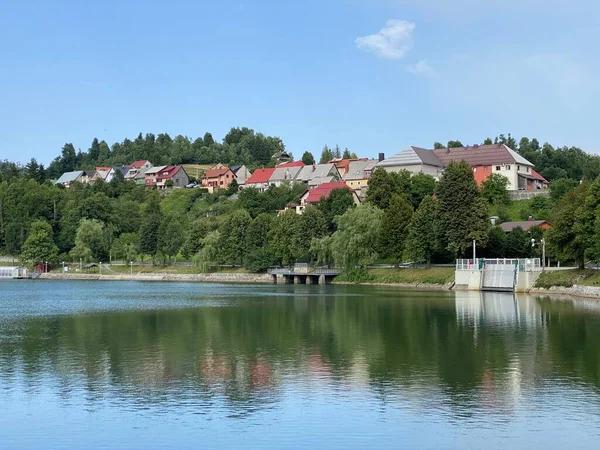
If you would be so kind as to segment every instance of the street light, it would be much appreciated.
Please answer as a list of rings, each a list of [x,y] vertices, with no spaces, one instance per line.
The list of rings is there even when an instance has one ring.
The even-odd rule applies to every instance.
[[[536,245],[540,245],[541,243],[542,249],[542,268],[544,271],[545,267],[545,257],[546,243],[545,239],[541,239],[541,241],[539,242],[535,242],[537,241],[533,238],[531,239],[532,247],[533,249]]]
[[[133,273],[133,261],[130,261],[130,272],[132,276]]]
[[[63,260],[62,264],[63,270],[63,274],[65,271],[65,263]]]

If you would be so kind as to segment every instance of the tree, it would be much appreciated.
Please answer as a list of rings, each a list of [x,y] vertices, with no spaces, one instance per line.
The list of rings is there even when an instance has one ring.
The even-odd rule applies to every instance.
[[[412,217],[406,242],[406,250],[407,256],[415,262],[426,262],[428,268],[435,254],[441,251],[443,247],[443,233],[441,221],[441,213],[439,201],[433,197],[425,197]]]
[[[208,224],[203,220],[196,220],[191,224],[189,232],[182,248],[182,253],[185,258],[190,257],[196,255],[201,248],[202,241],[210,231]]]
[[[335,217],[342,215],[350,208],[354,206],[354,198],[349,189],[340,188],[332,190],[327,198],[322,198],[317,207],[321,211],[327,228],[331,232],[335,232]]]
[[[583,202],[575,213],[575,217],[574,230],[577,235],[577,239],[586,250],[585,255],[589,260],[597,261],[600,254],[600,244],[597,243],[596,224],[600,203],[600,176],[595,181],[590,184]]]
[[[23,245],[22,259],[26,261],[29,261],[35,265],[41,263],[48,261],[55,261],[58,255],[58,249],[53,240],[52,228],[48,222],[44,220],[36,220],[31,225],[28,236]]]
[[[493,143],[492,139],[488,137],[484,140],[483,145],[492,145]]]
[[[342,157],[344,159],[351,159],[351,154],[347,147],[346,149],[345,147]]]
[[[413,215],[413,208],[405,196],[396,194],[391,198],[389,206],[384,212],[381,224],[381,244],[382,254],[387,257],[392,259],[397,265],[402,261],[404,249],[409,230],[409,225]]]
[[[511,258],[522,258],[531,257],[532,250],[531,245],[531,236],[521,228],[517,227],[506,234],[504,245],[505,247],[505,256]]]
[[[578,182],[575,180],[564,178],[553,180],[553,182],[550,185],[550,189],[551,197],[555,200],[559,200],[570,192],[578,186]]]
[[[472,241],[476,240],[478,246],[485,246],[487,239],[487,233],[489,226],[489,216],[488,207],[480,192],[474,179],[471,167],[466,162],[450,162],[446,168],[437,186],[437,195],[440,201],[441,219],[443,223],[446,247],[457,257],[471,247]]]
[[[163,265],[166,257],[170,263],[172,257],[178,254],[185,240],[183,228],[179,220],[165,216],[158,230],[157,243],[157,251],[163,255]]]
[[[268,236],[270,252],[282,265],[290,265],[295,263],[297,259],[301,256],[302,250],[297,247],[298,238],[300,217],[293,211],[289,210],[278,216],[274,219]]]
[[[307,151],[306,150],[303,154],[301,159],[304,164],[308,165],[312,165],[316,162],[315,161],[314,157],[311,152]]]
[[[410,190],[411,176],[410,172],[404,170],[397,173],[391,173],[382,168],[377,168],[372,174],[368,182],[368,188],[366,196],[366,202],[370,203],[379,208],[385,210],[388,206],[391,199],[394,194],[405,195],[410,195]]]
[[[248,212],[244,210],[236,210],[226,220],[219,229],[220,235],[219,247],[221,252],[221,259],[227,264],[242,264],[246,251],[246,236],[248,229],[252,223],[252,219]]]
[[[115,240],[113,244],[111,249],[112,257],[118,260],[129,262],[134,261],[137,257],[139,246],[139,239],[137,233],[123,233]]]
[[[207,272],[216,267],[220,263],[219,254],[219,244],[220,238],[219,231],[216,230],[209,233],[201,242],[201,250],[194,256],[194,263],[202,272]]]
[[[486,246],[483,250],[484,255],[489,258],[499,258],[507,256],[512,258],[512,255],[508,254],[505,249],[506,238],[506,234],[502,228],[498,226],[493,226],[490,230]]]
[[[319,163],[323,164],[327,163],[333,159],[334,159],[334,155],[332,150],[326,145],[325,145],[322,150],[322,151]]]
[[[410,200],[414,208],[418,207],[423,199],[427,197],[431,197],[435,192],[436,182],[435,178],[430,175],[422,173],[418,173],[410,176]]]
[[[454,140],[450,140],[449,142],[448,140],[447,148],[457,148],[464,147],[464,145],[460,142],[462,141]]]
[[[277,262],[269,250],[269,231],[274,217],[268,214],[262,213],[255,218],[247,229],[246,238],[246,254],[244,258],[244,267],[251,272],[263,272]]]
[[[584,204],[589,186],[587,182],[583,182],[576,189],[571,191],[558,202],[551,220],[552,226],[547,232],[548,249],[552,253],[560,260],[565,261],[574,261],[581,270],[585,265],[585,253],[587,248],[585,244],[585,240],[581,239],[576,230],[576,217],[578,209]]]
[[[365,205],[361,207],[349,209],[345,214],[336,218],[337,230],[331,237],[331,253],[336,265],[348,269],[352,269],[357,266],[364,267],[377,259],[378,255],[377,251],[383,212],[377,208],[371,205]]]
[[[298,232],[294,235],[297,239],[295,245],[303,256],[309,254],[310,247],[312,240],[320,238],[328,234],[328,225],[324,213],[318,208],[314,206],[308,206],[300,217],[298,222]]]
[[[484,198],[491,204],[507,204],[511,201],[508,192],[508,188],[509,182],[508,178],[497,173],[492,173],[487,179],[482,182],[481,188],[481,192]]]
[[[437,142],[434,142],[434,146],[433,144],[434,149],[441,149],[445,148],[443,144],[439,142],[435,141]]]
[[[77,259],[79,258],[86,262],[90,262],[91,260],[100,261],[106,256],[106,242],[103,223],[94,219],[82,219],[76,233],[75,242],[75,246],[71,252],[71,256]]]
[[[140,252],[143,256],[145,254],[155,256],[157,252],[158,238],[158,231],[162,222],[162,215],[157,196],[153,195],[149,200],[143,213],[140,227],[139,236],[140,241],[139,245]]]
[[[65,172],[69,172],[74,171],[77,160],[76,152],[74,146],[70,143],[68,143],[63,146],[62,151],[62,155],[60,159],[60,171],[64,173]]]

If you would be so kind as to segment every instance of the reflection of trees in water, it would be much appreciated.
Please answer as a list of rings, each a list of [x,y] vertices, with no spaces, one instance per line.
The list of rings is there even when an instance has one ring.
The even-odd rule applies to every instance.
[[[442,400],[450,407],[466,410],[474,406],[495,409],[502,415],[518,402],[522,389],[558,375],[599,387],[600,315],[568,303],[520,298],[457,294],[455,303],[451,294],[409,294],[400,298],[397,292],[384,290],[367,296],[353,295],[370,292],[367,288],[339,289],[352,295],[316,298],[271,297],[263,302],[237,302],[232,306],[176,310],[140,311],[19,320],[0,324],[0,381],[4,383],[17,376],[34,385],[49,372],[65,387],[82,384],[93,399],[108,387],[141,402],[214,402],[222,398],[235,410],[248,411],[277,401],[286,382],[320,385],[324,383],[363,389],[367,386],[380,397],[403,395],[418,399],[424,405]]]

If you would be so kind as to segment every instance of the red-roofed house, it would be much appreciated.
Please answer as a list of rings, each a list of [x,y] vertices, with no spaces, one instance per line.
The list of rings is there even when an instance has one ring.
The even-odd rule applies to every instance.
[[[227,167],[212,169],[207,170],[201,178],[202,187],[207,188],[211,193],[220,189],[227,189],[231,184],[236,177],[234,173],[231,169]]]
[[[306,206],[319,203],[323,199],[328,198],[333,190],[340,189],[347,189],[351,194],[356,205],[360,204],[360,200],[356,192],[343,181],[332,182],[324,183],[311,190],[307,190],[300,198],[300,205],[295,207],[298,214],[302,214]]]
[[[182,166],[161,166],[157,167],[154,167],[146,171],[145,176],[145,186],[155,186],[158,188],[163,189],[167,187],[167,182],[171,179],[173,187],[185,187],[189,182],[189,178]]]
[[[152,167],[152,165],[149,161],[145,160],[138,160],[127,166],[124,166],[133,169],[139,170],[143,169],[146,170]]]
[[[253,187],[257,189],[263,193],[270,185],[269,180],[275,171],[275,168],[263,168],[261,169],[256,169],[248,179],[245,184],[240,187],[245,188]]]
[[[288,167],[303,167],[306,165],[301,161],[292,161],[288,162],[279,164],[276,166],[277,168]]]
[[[124,176],[125,180],[132,180],[139,184],[144,184],[145,174],[148,170],[152,168],[152,164],[146,160],[139,160],[125,167],[129,169],[127,173]]]

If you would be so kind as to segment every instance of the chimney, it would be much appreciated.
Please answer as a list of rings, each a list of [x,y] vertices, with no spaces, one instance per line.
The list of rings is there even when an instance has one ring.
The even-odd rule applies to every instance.
[[[378,156],[378,162],[380,162],[384,160],[385,158],[385,157],[384,153],[379,153]]]

